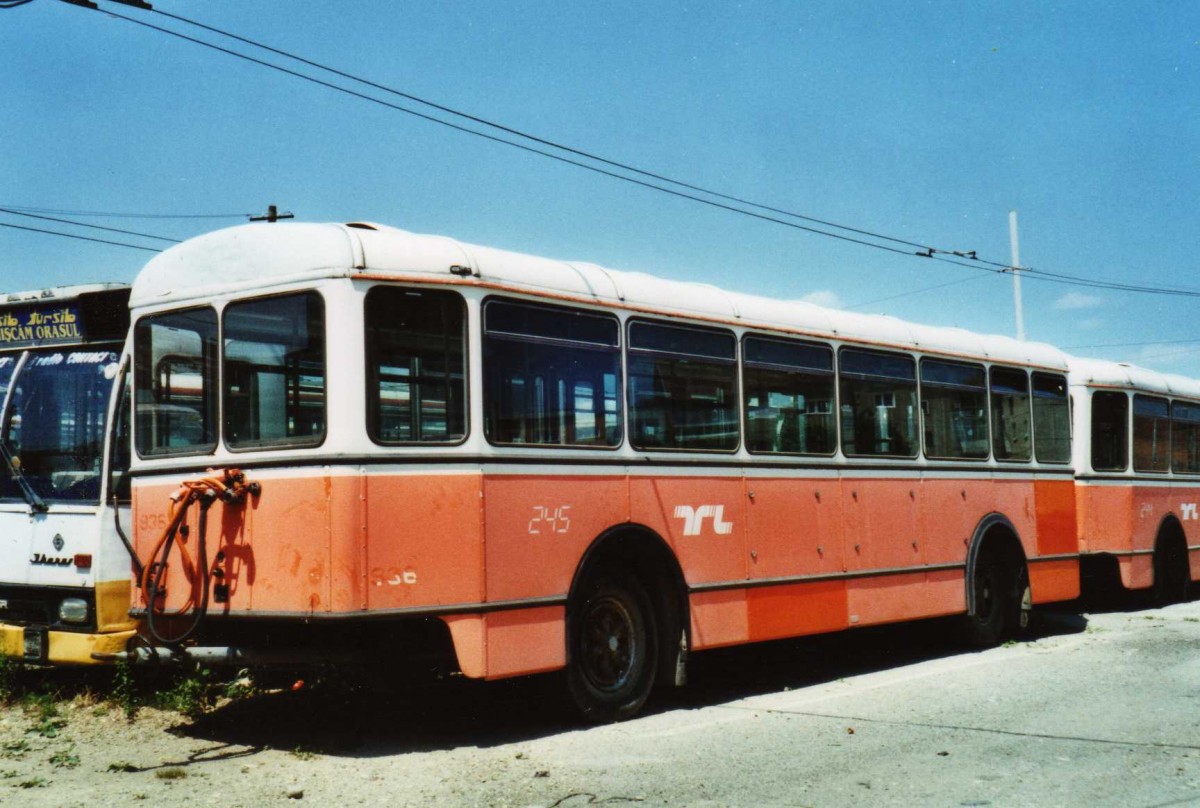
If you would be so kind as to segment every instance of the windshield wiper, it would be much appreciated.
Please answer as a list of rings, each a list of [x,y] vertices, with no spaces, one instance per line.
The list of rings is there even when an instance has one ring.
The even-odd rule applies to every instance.
[[[17,461],[10,451],[5,441],[0,436],[0,453],[13,479],[19,486],[32,511],[44,513],[50,509],[43,499],[37,494],[23,474]]]

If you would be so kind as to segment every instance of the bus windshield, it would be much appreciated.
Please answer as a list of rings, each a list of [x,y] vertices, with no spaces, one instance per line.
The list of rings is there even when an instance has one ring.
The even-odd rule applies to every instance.
[[[46,500],[93,504],[99,501],[107,409],[118,366],[118,355],[112,350],[44,350],[31,353],[13,379],[13,366],[0,364],[0,386],[11,387],[3,422],[2,440],[20,474],[36,495]],[[0,464],[0,495],[4,500],[25,499],[25,494],[8,464]]]

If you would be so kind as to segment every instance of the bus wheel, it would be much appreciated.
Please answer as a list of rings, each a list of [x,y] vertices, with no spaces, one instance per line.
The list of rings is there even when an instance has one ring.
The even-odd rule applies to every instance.
[[[1009,627],[1008,614],[1013,611],[1014,588],[1006,585],[1007,576],[998,554],[985,552],[977,559],[971,584],[974,595],[974,611],[964,616],[964,632],[967,642],[974,647],[982,648],[996,645]]]
[[[1158,540],[1153,559],[1153,597],[1156,604],[1163,605],[1184,602],[1189,600],[1190,574],[1185,543],[1172,536],[1168,536]]]
[[[617,721],[634,715],[644,704],[654,683],[657,663],[657,654],[654,616],[644,589],[634,577],[600,578],[583,592],[568,617],[568,652],[567,675],[572,698],[587,720],[598,723]]]

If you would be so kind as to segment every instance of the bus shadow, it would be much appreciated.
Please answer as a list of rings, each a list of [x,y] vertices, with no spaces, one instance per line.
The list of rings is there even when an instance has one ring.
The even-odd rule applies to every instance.
[[[342,683],[267,693],[230,703],[174,730],[181,735],[221,744],[360,758],[452,749],[463,746],[484,748],[537,739],[569,731],[587,731],[567,698],[562,673],[478,683],[457,677],[439,682],[378,681],[371,685]],[[804,688],[850,677],[974,652],[962,645],[953,620],[931,620],[715,650],[694,655],[689,663],[689,684],[685,687],[654,692],[643,715],[704,708],[755,696]],[[1082,632],[1088,623],[1081,615],[1057,609],[1039,611],[1035,626],[1022,642]]]

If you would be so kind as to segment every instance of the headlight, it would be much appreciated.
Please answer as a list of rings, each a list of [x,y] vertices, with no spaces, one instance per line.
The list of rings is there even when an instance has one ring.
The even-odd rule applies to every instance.
[[[87,601],[79,598],[66,598],[60,604],[58,614],[60,621],[68,623],[87,623],[89,610]]]

